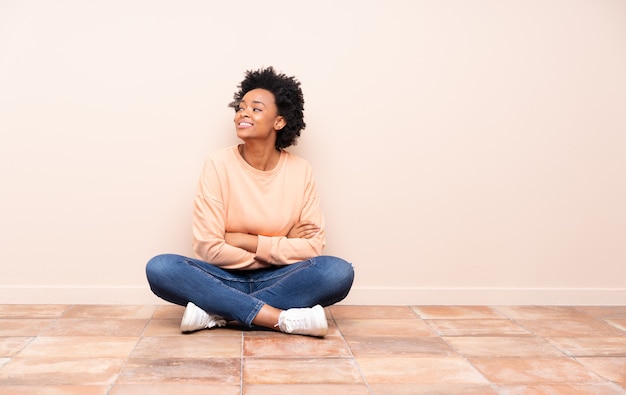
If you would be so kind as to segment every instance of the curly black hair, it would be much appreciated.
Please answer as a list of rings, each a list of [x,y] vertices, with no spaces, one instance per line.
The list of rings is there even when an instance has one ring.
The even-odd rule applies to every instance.
[[[239,90],[234,95],[234,101],[229,104],[229,107],[233,107],[236,111],[244,95],[248,92],[255,89],[265,89],[273,94],[278,111],[278,115],[282,116],[286,122],[286,124],[277,135],[275,146],[277,150],[281,150],[295,144],[301,132],[306,126],[303,113],[304,109],[304,99],[302,91],[300,87],[300,82],[294,77],[290,77],[282,73],[277,73],[272,66],[266,68],[257,70],[248,70],[245,75],[245,79],[238,85]]]

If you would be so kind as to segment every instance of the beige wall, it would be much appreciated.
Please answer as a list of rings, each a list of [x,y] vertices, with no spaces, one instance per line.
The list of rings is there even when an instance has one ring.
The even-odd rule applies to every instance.
[[[328,225],[328,252],[355,262],[356,284],[346,304],[626,304],[626,2],[621,0],[476,0],[381,0],[233,2],[189,1],[48,1],[0,0],[0,303],[134,303],[157,302],[147,288],[143,266],[151,256],[164,252],[190,254],[190,211],[196,180],[207,152],[236,142],[227,105],[245,70],[270,65],[300,78],[305,92],[307,129],[294,151],[314,165]]]

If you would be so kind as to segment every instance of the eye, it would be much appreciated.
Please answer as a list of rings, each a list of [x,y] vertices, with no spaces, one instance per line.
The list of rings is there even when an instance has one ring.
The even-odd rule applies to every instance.
[[[263,110],[259,108],[253,108],[253,111],[257,112],[261,112]]]

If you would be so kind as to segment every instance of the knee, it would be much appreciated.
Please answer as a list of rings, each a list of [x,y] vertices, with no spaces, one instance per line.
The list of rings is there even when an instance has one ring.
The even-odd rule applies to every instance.
[[[348,294],[352,287],[355,273],[352,264],[340,258],[327,256],[322,259],[324,269],[323,272],[322,284],[325,284],[325,288],[328,292],[325,299],[320,303],[325,306],[334,304],[344,299]]]
[[[338,261],[336,270],[340,276],[340,277],[345,279],[351,283],[353,282],[354,278],[354,271],[353,267],[351,263],[339,258],[337,258]]]
[[[165,276],[168,271],[173,261],[175,256],[170,254],[163,254],[154,257],[147,262],[146,267],[146,274],[148,282],[152,284]]]
[[[325,258],[326,266],[326,273],[328,278],[335,282],[342,287],[346,288],[350,288],[354,280],[354,270],[352,264],[340,258],[336,257],[327,256],[323,258]]]

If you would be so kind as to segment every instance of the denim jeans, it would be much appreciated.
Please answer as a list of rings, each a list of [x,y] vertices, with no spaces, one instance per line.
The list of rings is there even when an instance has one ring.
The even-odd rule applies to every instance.
[[[153,292],[161,298],[172,303],[185,306],[190,301],[207,312],[252,326],[252,321],[265,304],[281,309],[311,307],[317,304],[327,306],[338,302],[346,297],[353,283],[354,272],[351,264],[339,258],[330,256],[320,256],[289,265],[255,270],[225,270],[203,261],[173,254],[166,254],[153,257],[146,266],[147,279]]]

